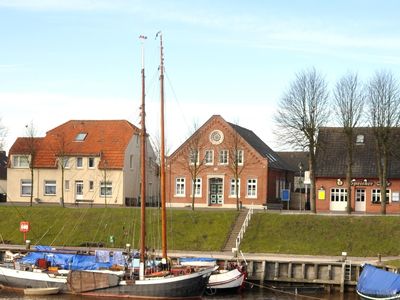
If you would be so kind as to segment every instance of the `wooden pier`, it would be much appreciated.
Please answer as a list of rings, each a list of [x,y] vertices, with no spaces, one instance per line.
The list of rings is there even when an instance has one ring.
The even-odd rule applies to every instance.
[[[354,288],[357,283],[361,268],[359,263],[354,264],[350,261],[338,262],[333,262],[287,261],[261,261],[249,260],[247,269],[248,271],[248,280],[253,281],[257,281],[262,285],[265,281],[272,282],[299,284],[323,285],[327,290],[338,289],[343,292],[348,288]]]
[[[296,286],[305,285],[323,286],[326,291],[337,290],[343,292],[346,290],[354,290],[361,272],[362,264],[367,263],[379,265],[381,258],[373,257],[366,258],[333,256],[286,255],[274,254],[246,254],[242,257],[237,258],[236,255],[229,252],[219,252],[205,253],[194,251],[172,251],[168,253],[172,259],[176,259],[180,257],[211,257],[216,259],[219,265],[226,266],[231,262],[242,261],[247,263],[248,280],[262,285],[266,283],[276,283]],[[88,252],[93,252],[96,248],[76,247],[56,247],[58,251],[77,251],[81,253]],[[15,252],[22,251],[20,252],[29,251],[26,247],[14,245],[0,245],[0,253],[8,250]],[[120,249],[100,248],[111,251],[125,249]]]

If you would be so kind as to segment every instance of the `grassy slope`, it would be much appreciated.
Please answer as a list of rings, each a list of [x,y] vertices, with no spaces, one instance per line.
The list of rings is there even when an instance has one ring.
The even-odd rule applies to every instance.
[[[285,215],[261,212],[254,215],[240,248],[245,252],[262,253],[276,253],[322,255],[340,255],[343,250],[351,256],[399,255],[400,221],[399,216],[365,216],[361,217],[306,215]],[[3,239],[15,244],[23,244],[23,234],[19,232],[19,224],[21,220],[30,221],[32,229],[28,236],[33,244],[54,245],[78,245],[84,242],[102,242],[107,246],[113,246],[108,242],[110,234],[116,237],[116,247],[123,247],[127,242],[138,248],[140,210],[136,208],[68,208],[39,206],[31,207],[0,207],[0,233]],[[180,250],[219,251],[223,245],[237,214],[234,210],[218,210],[214,211],[197,210],[193,211],[173,209],[168,211],[168,249]],[[147,215],[148,230],[147,234],[148,246],[160,249],[159,209],[149,209]]]
[[[400,255],[399,245],[400,235],[400,220],[398,216],[365,216],[361,217],[308,215],[284,215],[276,214],[258,213],[253,216],[252,225],[247,232],[241,247],[244,252],[254,252],[285,253],[319,255],[340,255],[342,251],[346,251],[349,256],[377,256],[377,254],[386,255]]]
[[[27,234],[32,244],[53,245],[62,245],[75,246],[85,242],[102,242],[106,246],[112,246],[109,241],[109,235],[115,236],[115,246],[123,248],[127,242],[138,248],[140,232],[140,209],[136,208],[69,208],[37,206],[33,207],[0,207],[0,238],[7,240],[14,244],[23,244],[23,234],[19,232],[19,221],[27,221],[31,222],[31,231]],[[168,210],[167,215],[169,223],[167,228],[169,249],[194,250],[219,250],[223,245],[226,237],[237,214],[237,211],[208,211]],[[160,209],[147,209],[146,220],[148,228],[146,237],[150,248],[160,248],[160,228],[159,224],[160,216]]]

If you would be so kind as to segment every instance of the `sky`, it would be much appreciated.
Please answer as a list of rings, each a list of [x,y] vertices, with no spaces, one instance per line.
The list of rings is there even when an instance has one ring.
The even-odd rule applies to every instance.
[[[263,141],[276,150],[283,150],[273,134],[277,124],[272,121],[279,101],[294,79],[297,73],[314,67],[323,75],[331,89],[339,78],[348,72],[357,72],[362,80],[367,81],[376,71],[387,70],[400,75],[400,1],[376,0],[340,0],[334,1],[312,0],[293,1],[252,0],[248,1],[228,0],[172,0],[166,1],[154,0],[0,0],[0,122],[7,130],[5,151],[9,149],[17,137],[26,136],[26,124],[32,124],[38,136],[44,136],[47,131],[71,119],[125,119],[139,127],[141,94],[141,34],[149,38],[144,42],[146,82],[146,115],[148,132],[155,139],[159,134],[159,90],[158,69],[160,57],[159,40],[155,38],[157,32],[162,30],[165,60],[166,141],[168,152],[172,152],[188,138],[194,127],[199,127],[213,115],[219,114],[226,120],[254,131]]]

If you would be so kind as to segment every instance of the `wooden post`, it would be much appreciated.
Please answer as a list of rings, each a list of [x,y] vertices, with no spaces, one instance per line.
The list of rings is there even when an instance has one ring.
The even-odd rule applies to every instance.
[[[260,285],[263,285],[265,277],[266,271],[266,261],[264,261],[266,260],[262,261],[262,268],[260,276]]]
[[[275,262],[274,269],[274,278],[275,280],[279,279],[280,274],[279,273],[279,262]]]
[[[345,278],[346,263],[344,261],[342,265],[342,270],[340,282],[340,292],[342,293],[344,292]]]

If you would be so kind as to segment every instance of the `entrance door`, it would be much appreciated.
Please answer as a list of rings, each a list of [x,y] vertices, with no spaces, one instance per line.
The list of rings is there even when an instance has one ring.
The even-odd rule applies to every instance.
[[[366,208],[366,204],[365,200],[366,196],[366,192],[365,189],[356,189],[355,192],[355,211],[364,212],[365,212]]]
[[[223,204],[223,179],[221,178],[210,178],[209,181],[209,204]]]
[[[341,188],[333,188],[331,189],[330,200],[330,210],[333,211],[345,211],[347,207],[347,189]]]
[[[78,200],[83,200],[83,181],[75,181],[75,199]]]

